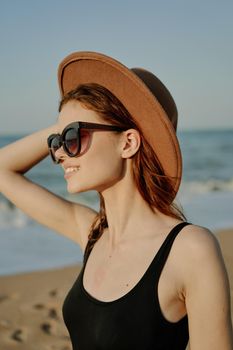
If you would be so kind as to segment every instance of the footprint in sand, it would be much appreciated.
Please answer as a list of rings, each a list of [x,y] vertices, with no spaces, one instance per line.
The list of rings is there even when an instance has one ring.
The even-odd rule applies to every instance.
[[[40,309],[44,309],[45,308],[44,304],[39,303],[34,305],[33,306],[33,307],[40,310]]]
[[[5,300],[9,299],[9,296],[5,294],[1,294],[3,295],[0,295],[0,303],[5,301]]]
[[[34,309],[41,310],[48,309],[48,317],[55,320],[59,320],[60,318],[58,314],[58,312],[56,308],[54,307],[49,308],[45,305],[41,303],[36,303],[38,304],[34,304],[33,307]]]
[[[49,312],[48,316],[53,319],[58,320],[59,320],[59,317],[56,309],[55,308],[51,308],[50,310],[49,308]]]
[[[50,335],[51,333],[51,328],[52,328],[50,323],[45,323],[47,322],[41,324],[41,328],[43,331],[44,332]]]
[[[48,317],[56,320],[59,320],[58,312],[57,312],[56,308],[51,307],[53,308],[48,309]],[[47,309],[47,307],[43,304],[40,303],[33,305],[34,308],[38,310],[40,310]]]
[[[56,333],[55,330],[55,325],[49,322],[43,322],[40,326],[41,330],[45,333],[49,335],[54,335]]]
[[[49,294],[52,298],[53,297],[57,296],[58,292],[57,289],[54,289],[50,291]]]
[[[11,339],[12,339],[18,342],[24,342],[26,339],[26,332],[25,334],[24,330],[20,329],[16,329],[11,335]]]

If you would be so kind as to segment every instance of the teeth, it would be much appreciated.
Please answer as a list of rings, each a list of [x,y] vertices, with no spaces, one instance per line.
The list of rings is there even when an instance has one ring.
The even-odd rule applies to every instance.
[[[65,168],[65,173],[77,172],[79,169],[79,167],[70,167],[66,169]]]

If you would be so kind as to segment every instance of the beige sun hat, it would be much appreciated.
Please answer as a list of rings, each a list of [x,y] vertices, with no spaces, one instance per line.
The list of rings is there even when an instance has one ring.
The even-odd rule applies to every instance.
[[[182,173],[182,158],[179,144],[176,133],[178,115],[176,105],[169,91],[159,79],[153,73],[141,68],[134,68],[130,69],[114,59],[101,53],[80,51],[72,53],[63,59],[58,68],[58,80],[61,96],[83,83],[97,83],[103,86],[112,92],[122,103],[139,125],[146,139],[150,144],[155,152],[166,174],[173,178],[173,182],[175,193],[177,193],[180,185]]]

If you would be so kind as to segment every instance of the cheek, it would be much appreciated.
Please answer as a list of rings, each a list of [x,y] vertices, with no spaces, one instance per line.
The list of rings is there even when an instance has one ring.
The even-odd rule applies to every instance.
[[[122,160],[114,158],[115,157],[109,157],[109,160],[107,157],[103,157],[93,169],[94,178],[98,181],[108,184],[111,183],[118,181],[121,177],[123,164]]]
[[[97,161],[87,166],[83,166],[78,173],[73,175],[67,182],[67,191],[72,194],[90,191],[93,190],[100,192],[112,186],[122,179],[124,173],[123,168],[123,164],[120,162],[113,162],[109,163]]]
[[[97,188],[95,189],[99,191],[112,185],[121,179],[122,176],[123,160],[116,156],[116,152],[110,152],[110,150],[106,148],[101,155],[96,156],[87,167],[89,169],[86,173],[86,180],[91,184]]]
[[[102,143],[99,145],[101,147],[96,147],[96,151],[95,155],[92,160],[93,166],[93,171],[92,175],[95,175],[94,178],[108,182],[116,180],[115,181],[121,177],[122,170],[123,164],[123,160],[117,150],[116,144],[111,140],[106,140],[110,142]]]
[[[67,183],[67,188],[68,192],[73,193],[89,191],[91,190],[102,191],[118,182],[123,176],[124,172],[124,160],[117,153],[115,149],[110,146],[106,144],[104,148],[102,147],[95,148],[95,152],[90,152],[85,155],[80,157],[80,162],[81,166],[80,171],[69,179]]]

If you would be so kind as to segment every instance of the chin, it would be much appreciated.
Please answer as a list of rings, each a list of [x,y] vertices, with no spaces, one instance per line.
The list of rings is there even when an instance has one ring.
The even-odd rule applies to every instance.
[[[78,186],[73,186],[67,185],[67,192],[71,194],[74,194],[82,192],[82,188],[81,190]]]
[[[80,186],[76,183],[72,184],[71,183],[67,183],[67,192],[71,194],[77,194],[82,192],[86,192],[90,190],[92,190],[92,188],[84,186]]]
[[[90,179],[88,184],[88,180],[84,185],[84,181],[80,181],[80,177],[79,179],[75,179],[75,176],[72,180],[72,178],[68,179],[67,184],[67,192],[71,194],[76,194],[84,192],[93,191],[101,192],[106,189],[106,183],[104,186],[101,181],[101,183],[100,184],[97,180],[95,183]]]

